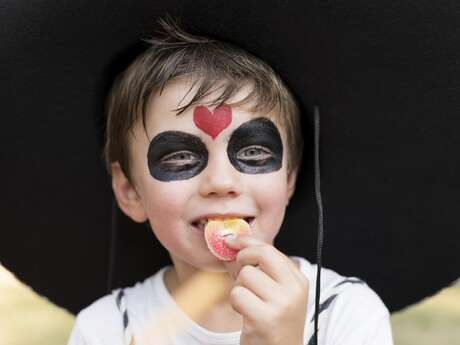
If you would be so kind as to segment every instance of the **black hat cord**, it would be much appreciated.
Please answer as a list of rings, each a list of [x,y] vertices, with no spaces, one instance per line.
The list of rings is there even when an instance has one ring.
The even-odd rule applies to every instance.
[[[317,249],[317,276],[316,281],[315,316],[315,322],[314,345],[318,344],[318,320],[319,310],[320,292],[321,260],[323,241],[323,211],[321,194],[320,187],[320,176],[319,153],[319,137],[320,129],[319,110],[318,106],[315,106],[314,111],[314,118],[315,140],[315,190],[318,212],[318,226]]]

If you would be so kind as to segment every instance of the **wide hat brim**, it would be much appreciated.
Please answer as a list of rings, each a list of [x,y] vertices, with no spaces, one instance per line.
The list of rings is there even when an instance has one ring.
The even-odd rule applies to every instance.
[[[46,1],[32,7],[30,3],[9,1],[0,14],[2,51],[1,86],[3,104],[0,149],[2,175],[0,262],[37,291],[74,313],[115,287],[130,285],[152,274],[169,262],[168,255],[149,230],[125,217],[116,206],[101,156],[104,122],[104,98],[115,75],[142,49],[140,39],[152,33],[158,18],[166,15],[179,16],[190,31],[233,42],[265,60],[281,75],[300,101],[305,145],[304,160],[295,195],[287,210],[285,220],[275,245],[286,254],[302,256],[315,263],[318,216],[314,192],[313,157],[313,106],[320,108],[321,189],[324,209],[324,232],[323,265],[342,274],[362,278],[378,293],[391,311],[396,311],[438,291],[460,276],[459,188],[460,66],[460,7],[452,0],[439,4],[427,1],[417,2],[417,6],[386,1],[363,2],[279,1],[173,1],[163,2],[118,0],[108,3],[100,1],[56,2]]]

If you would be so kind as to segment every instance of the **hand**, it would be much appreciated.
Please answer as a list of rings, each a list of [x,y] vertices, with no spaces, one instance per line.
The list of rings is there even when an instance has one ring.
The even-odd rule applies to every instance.
[[[305,321],[309,287],[308,280],[291,260],[273,246],[248,235],[242,235],[235,238],[226,239],[227,245],[236,249],[240,249],[235,260],[231,262],[225,262],[225,266],[235,280],[235,284],[230,293],[230,303],[233,309],[243,316],[243,327],[239,345],[301,345],[303,341],[304,325]]]

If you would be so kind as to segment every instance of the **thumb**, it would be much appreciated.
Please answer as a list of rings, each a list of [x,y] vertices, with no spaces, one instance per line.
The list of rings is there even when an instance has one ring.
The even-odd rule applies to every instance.
[[[235,280],[236,279],[237,269],[235,260],[231,261],[223,261],[224,266],[226,270],[233,280]]]

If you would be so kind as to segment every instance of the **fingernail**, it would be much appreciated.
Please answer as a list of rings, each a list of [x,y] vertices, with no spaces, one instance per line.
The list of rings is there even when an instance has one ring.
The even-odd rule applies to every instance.
[[[227,243],[230,242],[231,244],[236,237],[236,235],[232,233],[233,234],[229,234],[224,237],[224,241]]]

